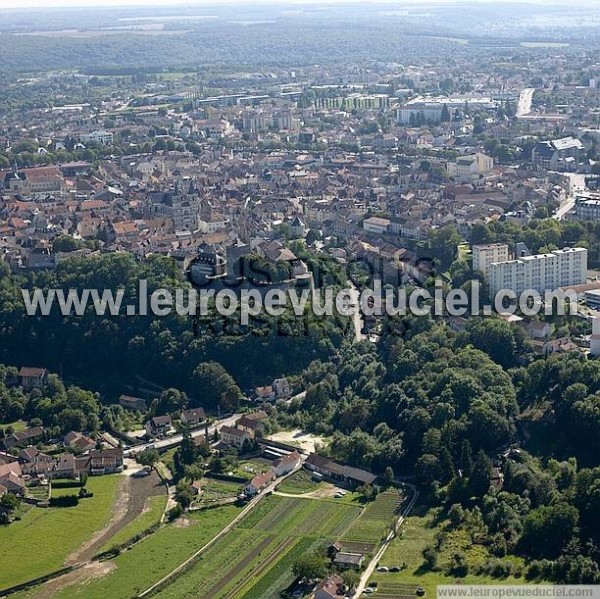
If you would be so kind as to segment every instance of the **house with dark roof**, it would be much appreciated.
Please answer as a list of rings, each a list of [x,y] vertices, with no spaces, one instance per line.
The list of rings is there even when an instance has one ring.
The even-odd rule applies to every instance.
[[[31,427],[22,431],[16,432],[10,435],[8,435],[0,441],[5,449],[10,449],[14,447],[29,445],[41,439],[44,435],[45,431],[43,427]]]
[[[119,398],[119,405],[126,409],[137,411],[146,411],[147,407],[144,399],[130,396],[126,395],[121,395]]]
[[[26,487],[22,479],[18,475],[13,472],[9,472],[9,473],[2,477],[0,477],[0,486],[6,489],[6,492],[21,496],[25,494]]]
[[[182,411],[181,416],[181,422],[187,426],[196,426],[202,423],[206,420],[206,414],[203,408],[201,407]]]
[[[336,574],[332,574],[321,582],[316,588],[314,594],[314,599],[339,599],[345,596],[345,587],[342,578]]]
[[[151,437],[156,437],[160,438],[164,437],[171,431],[172,427],[172,421],[171,416],[168,415],[164,416],[156,416],[151,419],[147,421],[145,426],[147,435]]]
[[[333,563],[340,568],[344,569],[348,569],[352,568],[359,569],[361,568],[365,558],[364,554],[358,553],[354,553],[341,551],[336,554],[334,558]]]
[[[94,440],[80,432],[72,431],[63,436],[63,441],[65,445],[74,448],[80,452],[83,453],[95,448],[96,444]]]
[[[341,483],[354,487],[366,484],[372,484],[376,481],[377,476],[367,471],[350,466],[340,464],[313,452],[307,459],[304,466],[309,470],[317,473],[337,483]]]
[[[262,411],[249,413],[244,415],[237,421],[236,426],[246,430],[253,436],[260,434],[264,428],[264,421],[268,419],[268,415]]]

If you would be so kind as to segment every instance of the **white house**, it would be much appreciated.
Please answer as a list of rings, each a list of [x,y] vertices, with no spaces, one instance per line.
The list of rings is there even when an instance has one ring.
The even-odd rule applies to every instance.
[[[258,494],[264,488],[271,482],[275,479],[275,474],[271,471],[267,471],[267,472],[259,474],[253,477],[251,481],[244,487],[244,493],[250,496]]]
[[[367,232],[378,234],[384,234],[388,232],[391,222],[389,219],[377,217],[371,217],[363,220],[363,229]]]
[[[274,474],[278,477],[283,476],[291,472],[300,464],[301,458],[300,454],[296,451],[293,452],[274,461],[272,464],[271,468]]]
[[[241,428],[237,428],[226,426],[222,426],[219,432],[221,442],[225,444],[232,445],[239,448],[242,448],[245,442],[252,440],[253,436],[248,430]]]

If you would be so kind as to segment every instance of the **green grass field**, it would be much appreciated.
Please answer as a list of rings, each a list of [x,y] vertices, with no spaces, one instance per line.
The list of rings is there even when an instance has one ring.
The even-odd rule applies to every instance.
[[[177,448],[172,448],[161,454],[161,460],[172,472],[174,469],[174,456]]]
[[[51,481],[51,497],[58,497],[70,495],[78,495],[82,486],[78,481],[69,479],[59,479],[61,480]]]
[[[89,491],[94,493],[93,498],[84,499],[74,508],[31,508],[23,515],[22,519],[0,529],[0,545],[11,549],[4,552],[0,574],[0,588],[6,588],[38,577],[63,567],[66,558],[95,532],[101,529],[110,519],[120,476],[91,477],[86,484]]]
[[[422,586],[426,592],[426,597],[435,597],[437,584],[524,584],[524,580],[511,577],[499,581],[487,576],[468,575],[458,580],[453,577],[445,575],[443,571],[437,572],[427,571],[423,566],[422,550],[428,545],[435,543],[435,537],[443,524],[436,524],[432,514],[423,510],[419,510],[404,522],[402,535],[393,540],[380,561],[381,565],[389,567],[407,565],[406,569],[396,573],[374,573],[372,577],[378,584],[377,597],[390,599],[402,595],[413,595],[417,586]],[[447,543],[444,544],[438,558],[442,570],[454,551],[460,550],[465,552],[470,571],[483,563],[489,558],[487,550],[481,546],[472,544],[465,531],[452,531]]]
[[[157,596],[166,599],[182,599],[190,597],[210,597],[214,599],[275,599],[293,580],[291,568],[300,555],[319,545],[327,545],[339,537],[361,515],[361,508],[328,500],[319,500],[271,496],[264,499],[227,535],[207,551],[189,572],[177,579]]]
[[[79,586],[69,586],[47,599],[130,599],[152,585],[183,562],[203,546],[239,514],[241,508],[233,506],[225,506],[218,508],[197,512],[190,514],[187,520],[165,525],[156,532],[124,552],[113,560],[115,569],[101,578],[97,578]],[[33,594],[16,595],[14,599],[25,599]]]
[[[107,544],[103,546],[100,552],[106,551],[113,547],[121,545],[156,524],[160,522],[166,506],[167,500],[167,495],[153,496],[146,499],[144,510],[135,520],[123,528],[109,540]]]
[[[9,426],[12,427],[14,432],[20,432],[26,429],[27,427],[27,422],[22,420],[18,420],[16,421],[5,423],[0,423],[0,428],[5,429],[9,427]]]

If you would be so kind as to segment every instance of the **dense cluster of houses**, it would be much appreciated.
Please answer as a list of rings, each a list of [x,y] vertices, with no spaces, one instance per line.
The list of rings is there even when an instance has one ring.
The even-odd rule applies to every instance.
[[[429,157],[427,170],[418,159],[413,164],[398,166],[385,152],[374,151],[370,161],[339,149],[321,152],[267,151],[255,147],[239,152],[229,151],[215,157],[212,150],[201,156],[175,151],[105,161],[92,176],[90,165],[44,166],[5,172],[0,179],[0,255],[14,270],[53,268],[69,255],[53,249],[53,240],[61,235],[97,242],[102,251],[127,250],[140,257],[155,253],[172,256],[187,271],[195,262],[199,271],[205,271],[208,263],[199,248],[211,247],[219,267],[209,266],[209,271],[233,273],[236,260],[245,255],[258,253],[273,263],[290,262],[295,277],[305,275],[305,267],[294,256],[270,246],[286,238],[306,238],[310,231],[333,241],[346,258],[406,252],[396,256],[396,263],[408,277],[416,259],[407,249],[412,242],[425,239],[431,229],[452,223],[466,233],[474,223],[502,219],[528,222],[534,209],[565,192],[560,176],[544,171],[497,166],[477,145],[453,146],[460,156],[453,161]],[[426,130],[404,128],[396,134],[399,140],[416,145],[427,135]],[[441,132],[428,143],[430,148],[446,149],[453,135]],[[93,255],[96,250],[89,247],[74,250],[80,255]]]
[[[0,451],[0,495],[7,492],[25,496],[27,487],[42,484],[53,479],[66,478],[77,479],[87,475],[101,475],[119,472],[123,470],[123,449],[106,447],[82,433],[73,431],[65,435],[59,440],[44,440],[46,431],[41,427],[33,427],[8,436],[1,440],[4,450]],[[40,449],[31,443],[42,441],[45,452]]]

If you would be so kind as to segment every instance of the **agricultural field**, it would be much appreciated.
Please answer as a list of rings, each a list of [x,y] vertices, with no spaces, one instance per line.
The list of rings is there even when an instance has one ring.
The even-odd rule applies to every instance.
[[[201,504],[209,504],[212,502],[230,498],[235,498],[241,492],[243,484],[236,482],[205,477],[201,479],[201,487],[202,491],[201,500]]]
[[[100,599],[130,599],[149,587],[182,563],[211,539],[240,513],[241,508],[234,506],[226,506],[195,512],[174,522],[163,526],[156,532],[125,551],[113,560],[99,564],[100,573],[91,572],[88,580],[78,578],[72,579],[73,586],[56,586],[56,581],[28,592],[14,595],[14,599]]]
[[[372,552],[376,545],[382,541],[390,532],[395,517],[399,512],[404,497],[399,490],[394,489],[380,493],[374,501],[368,504],[361,515],[340,539],[346,549],[367,553]]]
[[[33,507],[24,513],[21,520],[0,528],[0,543],[5,547],[10,547],[10,551],[5,552],[2,559],[2,568],[0,572],[0,588],[6,588],[38,577],[63,567],[68,556],[108,522],[111,516],[117,489],[122,477],[115,475],[91,478],[86,483],[87,488],[95,496],[80,501],[79,505],[71,508],[43,508]]]
[[[300,494],[309,493],[318,490],[324,483],[316,481],[312,478],[311,473],[306,470],[302,469],[293,474],[285,479],[281,484],[277,486],[277,491],[290,494]]]
[[[425,547],[435,543],[435,537],[445,524],[436,522],[435,514],[422,508],[415,511],[413,515],[407,518],[402,526],[402,534],[393,540],[380,561],[381,566],[392,567],[407,567],[396,573],[374,573],[371,580],[378,583],[377,595],[382,599],[391,599],[400,595],[414,595],[415,590],[419,585],[425,589],[427,597],[435,597],[437,584],[454,584],[458,582],[466,584],[523,584],[525,579],[510,577],[500,581],[487,576],[468,575],[458,580],[454,577],[445,575],[443,569],[453,553],[457,551],[464,551],[470,571],[483,563],[491,557],[483,546],[473,544],[465,530],[452,531],[448,542],[443,545],[438,559],[442,571],[431,572],[425,568],[422,552]]]
[[[361,514],[362,508],[328,500],[291,498],[274,495],[264,499],[228,534],[202,555],[195,566],[156,596],[165,599],[182,599],[193,596],[215,599],[277,599],[281,591],[293,581],[292,566],[299,556],[316,547],[329,544],[341,536]]]
[[[228,474],[247,479],[251,479],[255,475],[270,469],[272,463],[270,460],[263,458],[257,458],[249,460],[241,460],[233,472],[228,472]]]

